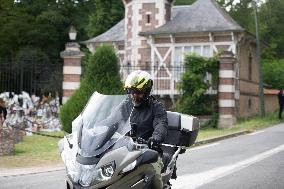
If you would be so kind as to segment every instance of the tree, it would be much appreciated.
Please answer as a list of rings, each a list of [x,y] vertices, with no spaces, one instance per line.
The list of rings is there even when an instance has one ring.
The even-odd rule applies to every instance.
[[[280,59],[282,60],[266,60],[263,65],[264,77],[264,82],[270,86],[275,89],[284,89],[284,59]]]
[[[255,33],[255,29],[254,14],[254,10],[251,4],[252,0],[242,0],[234,4],[230,4],[231,9],[229,11],[230,16],[240,25],[248,31],[252,33]]]
[[[71,124],[74,119],[80,114],[88,100],[95,91],[104,94],[122,94],[123,85],[122,84],[119,73],[118,59],[113,48],[109,46],[103,46],[99,47],[94,55],[89,55],[86,66],[86,71],[81,83],[80,87],[66,103],[60,110],[60,118],[63,125],[63,129],[67,132],[71,133]]]
[[[284,21],[284,1],[282,0],[268,0],[262,6],[261,5],[259,17],[260,15],[260,22],[261,38],[270,45],[269,46],[265,51],[265,54],[266,58],[284,58],[284,48],[283,50],[284,42],[284,38],[283,34],[284,26],[283,19]]]
[[[0,57],[6,57],[13,59],[19,50],[28,46],[44,52],[51,59],[55,59],[59,58],[59,52],[63,50],[66,42],[69,41],[68,36],[68,31],[71,24],[77,28],[78,32],[78,40],[86,40],[87,38],[85,27],[87,24],[88,16],[94,10],[95,4],[94,0],[87,1],[83,0],[79,0],[75,1],[71,0],[57,0],[59,1],[43,0],[39,1],[33,0],[23,0],[19,1],[3,0],[0,4]]]
[[[88,37],[93,37],[98,35],[104,32],[110,28],[124,18],[124,6],[121,0],[117,1],[118,0],[108,0],[110,1],[102,0],[94,0],[96,5],[96,9],[95,9],[94,13],[90,14],[89,19],[89,23],[87,27],[86,28],[88,32]]]

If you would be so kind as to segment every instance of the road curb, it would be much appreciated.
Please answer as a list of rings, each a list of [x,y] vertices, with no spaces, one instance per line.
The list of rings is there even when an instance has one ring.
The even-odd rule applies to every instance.
[[[193,146],[198,146],[206,144],[215,142],[226,139],[235,137],[246,134],[252,133],[252,131],[245,130],[247,131],[243,131],[230,134],[222,136],[209,139],[199,141],[195,142]]]
[[[54,167],[33,167],[29,168],[11,169],[1,169],[0,167],[0,177],[7,177],[18,176],[36,174],[50,172],[63,170],[66,168],[63,166],[58,166]],[[253,132],[251,131],[240,131],[242,132],[238,132],[222,136],[204,140],[199,141],[195,142],[193,146],[192,147],[211,143],[230,138],[246,134]]]
[[[50,172],[58,171],[63,170],[66,168],[63,166],[56,166],[54,167],[31,167],[27,168],[9,169],[1,169],[0,167],[0,177],[8,177],[19,176],[35,174]]]

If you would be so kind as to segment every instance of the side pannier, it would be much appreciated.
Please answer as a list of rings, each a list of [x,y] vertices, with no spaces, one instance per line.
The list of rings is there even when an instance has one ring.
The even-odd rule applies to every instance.
[[[189,115],[183,114],[177,112],[173,112],[167,111],[168,123],[168,131],[165,143],[173,145],[190,147],[194,143],[197,137],[199,129],[199,122],[198,118]]]

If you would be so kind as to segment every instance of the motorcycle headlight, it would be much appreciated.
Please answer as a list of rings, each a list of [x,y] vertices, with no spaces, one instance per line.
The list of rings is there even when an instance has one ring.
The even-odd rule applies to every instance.
[[[108,178],[112,177],[113,173],[114,175],[115,169],[115,164],[116,163],[112,162],[108,164],[107,164],[102,167],[101,166],[102,174],[104,177],[110,177]]]
[[[106,164],[100,168],[98,169],[98,173],[96,177],[93,178],[92,184],[97,184],[97,183],[109,180],[113,175],[115,171],[115,162],[113,162],[115,161],[111,162],[107,164]]]
[[[99,167],[101,168],[96,168],[96,165],[82,165],[78,166],[80,167],[79,171],[74,173],[70,170],[67,171],[69,175],[73,182],[78,182],[81,186],[88,187],[92,185],[98,184],[98,183],[109,180],[113,175],[115,171],[116,166],[114,161]]]

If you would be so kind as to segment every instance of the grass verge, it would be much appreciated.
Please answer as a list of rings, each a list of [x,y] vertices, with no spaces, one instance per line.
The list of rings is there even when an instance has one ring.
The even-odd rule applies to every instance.
[[[58,150],[58,146],[57,144],[60,139],[58,138],[54,138],[37,135],[31,136],[24,136],[23,141],[15,145],[14,155],[4,156],[0,158],[0,168],[13,168],[28,167],[44,165],[51,165],[60,164],[61,162],[60,156]],[[63,136],[63,132],[56,132],[52,133],[43,133],[47,134],[59,136]]]
[[[239,119],[237,122],[236,127],[232,128],[225,129],[209,128],[202,128],[199,133],[198,136],[197,140],[199,141],[212,138],[218,137],[243,131],[254,131],[269,127],[278,124],[282,122],[278,119],[278,117],[277,113],[270,113],[272,114],[267,114],[264,118],[260,117],[256,117],[247,119]]]

